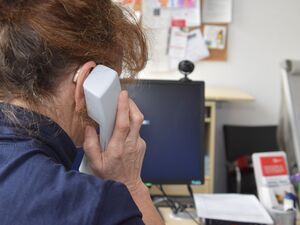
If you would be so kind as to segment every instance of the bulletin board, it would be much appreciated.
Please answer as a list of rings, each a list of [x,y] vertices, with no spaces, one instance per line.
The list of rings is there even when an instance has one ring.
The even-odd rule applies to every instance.
[[[230,22],[205,22],[202,17],[205,15],[203,13],[204,7],[207,8],[208,3],[204,1],[209,1],[209,4],[220,4],[222,5],[223,3],[231,1],[231,2],[234,0],[118,0],[128,5],[129,3],[134,10],[140,9],[139,14],[140,17],[143,18],[145,17],[145,13],[153,12],[153,2],[157,1],[160,4],[165,6],[171,2],[178,4],[183,3],[181,4],[197,2],[197,6],[199,5],[200,10],[199,11],[199,17],[201,17],[201,25],[193,26],[186,26],[185,28],[190,31],[194,31],[198,29],[200,30],[204,37],[204,32],[207,27],[223,27],[226,31],[224,35],[225,37],[224,41],[225,43],[223,48],[217,48],[213,47],[208,49],[209,53],[209,56],[202,58],[201,57],[201,61],[228,61],[228,53],[229,37],[228,33]],[[156,65],[158,62],[162,61],[163,57],[152,64]],[[155,21],[155,25],[159,26],[160,20]],[[170,28],[173,27],[173,21],[169,24]],[[159,56],[159,53],[155,52],[155,56]],[[169,40],[170,42],[170,37]],[[193,61],[196,62],[198,61]]]

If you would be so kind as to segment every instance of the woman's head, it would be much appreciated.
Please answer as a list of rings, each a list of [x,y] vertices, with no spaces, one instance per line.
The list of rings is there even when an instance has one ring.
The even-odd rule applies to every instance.
[[[7,0],[0,0],[0,100],[8,102],[16,100],[25,102],[29,106],[38,108],[45,103],[52,101],[54,96],[60,98],[62,83],[74,91],[79,88],[71,87],[71,75],[84,65],[87,71],[93,63],[85,64],[89,62],[106,65],[118,71],[122,69],[132,75],[144,68],[147,58],[147,50],[145,37],[141,29],[134,21],[128,12],[121,8],[110,0]]]

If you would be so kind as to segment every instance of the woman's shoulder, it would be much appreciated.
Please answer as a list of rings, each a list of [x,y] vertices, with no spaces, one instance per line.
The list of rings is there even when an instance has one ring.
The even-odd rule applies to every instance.
[[[100,179],[94,176],[83,174],[74,170],[68,170],[61,164],[46,155],[39,149],[32,149],[29,151],[18,151],[23,153],[13,156],[14,160],[5,163],[1,163],[0,174],[1,191],[0,194],[1,199],[0,206],[0,218],[5,218],[0,224],[21,224],[22,220],[28,221],[22,224],[106,224],[118,224],[127,221],[134,220],[141,221],[141,215],[124,184],[112,181]],[[0,147],[2,151],[16,148],[12,144],[7,144]],[[4,159],[0,157],[0,161]]]

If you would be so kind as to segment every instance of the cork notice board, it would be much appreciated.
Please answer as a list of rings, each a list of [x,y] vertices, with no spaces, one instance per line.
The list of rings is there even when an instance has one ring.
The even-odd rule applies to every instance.
[[[205,59],[201,59],[207,61],[227,61],[228,57],[228,35],[229,27],[228,23],[216,23],[218,22],[203,23],[203,17],[203,11],[205,3],[205,2],[209,0],[192,0],[191,2],[198,2],[199,4],[200,9],[199,13],[200,15],[200,19],[202,22],[201,26],[190,26],[184,27],[190,30],[199,29],[202,31],[202,35],[204,35],[204,30],[205,26],[209,25],[214,26],[221,26],[225,27],[226,31],[225,38],[223,41],[223,44],[225,40],[225,47],[222,49],[218,48],[210,49],[209,48],[210,56]],[[167,10],[161,6],[157,8],[153,7],[154,3],[150,4],[149,2],[151,1],[156,2],[154,1],[160,2],[161,5],[163,1],[164,2],[169,2],[170,0],[117,0],[119,1],[126,5],[128,5],[137,12],[140,16],[140,18],[145,18],[145,14],[150,15],[153,11],[153,14],[155,14],[154,12],[160,12],[158,13],[165,11],[176,11],[176,9],[168,8],[167,9]],[[164,24],[163,20],[158,20],[156,26],[161,26],[158,24]],[[156,19],[151,18],[154,20],[148,20],[151,21],[156,21]],[[154,29],[153,34],[157,31]],[[166,41],[171,40],[166,38]],[[177,1],[173,0],[171,1],[176,2]],[[171,23],[170,26],[171,28]]]

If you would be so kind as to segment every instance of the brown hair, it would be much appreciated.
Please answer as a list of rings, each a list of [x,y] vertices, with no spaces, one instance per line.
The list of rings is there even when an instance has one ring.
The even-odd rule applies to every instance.
[[[21,98],[29,102],[36,104],[42,99],[53,94],[58,83],[66,72],[67,67],[75,69],[86,61],[93,60],[97,63],[102,64],[116,69],[116,65],[121,62],[124,70],[132,75],[143,69],[147,60],[147,48],[144,33],[131,14],[127,10],[109,0],[0,0],[0,92],[2,92],[1,100],[8,101],[12,98]]]

